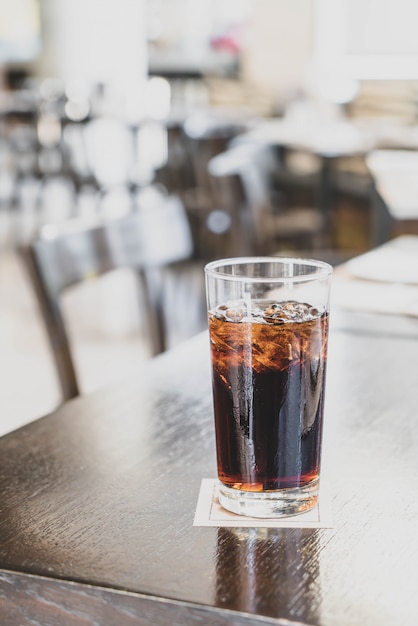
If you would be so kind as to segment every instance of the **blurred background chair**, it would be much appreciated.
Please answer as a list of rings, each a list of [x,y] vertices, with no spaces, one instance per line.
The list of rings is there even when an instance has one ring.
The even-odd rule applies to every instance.
[[[375,244],[379,245],[396,236],[407,234],[418,234],[418,207],[417,192],[418,152],[414,150],[376,150],[370,152],[365,160],[373,181],[371,197],[373,226],[372,234]]]
[[[227,207],[231,220],[236,226],[236,235],[247,248],[247,253],[265,255],[279,252],[283,250],[317,250],[323,247],[325,232],[324,221],[321,212],[313,206],[294,206],[287,203],[285,194],[277,185],[275,178],[280,165],[272,148],[268,146],[241,143],[210,159],[208,170],[218,205]]]
[[[191,225],[196,246],[196,254],[206,260],[235,253],[235,234],[234,225],[231,221],[231,215],[222,207],[218,205],[208,168],[209,163],[212,158],[226,150],[230,141],[248,129],[249,119],[248,114],[242,111],[227,111],[204,109],[189,115],[185,120],[183,126],[183,144],[191,166],[190,170],[192,174],[191,180],[192,184],[184,192],[183,197]]]
[[[89,223],[79,220],[71,220],[56,226],[49,225],[40,230],[40,234],[30,242],[19,249],[34,289],[51,346],[64,400],[77,396],[80,392],[69,335],[61,305],[62,295],[72,286],[120,268],[133,268],[138,278],[140,305],[145,317],[152,355],[162,352],[167,346],[167,329],[163,289],[164,282],[163,269],[190,258],[192,254],[192,241],[183,205],[177,197],[170,197],[151,210],[139,211],[105,221],[93,220]]]

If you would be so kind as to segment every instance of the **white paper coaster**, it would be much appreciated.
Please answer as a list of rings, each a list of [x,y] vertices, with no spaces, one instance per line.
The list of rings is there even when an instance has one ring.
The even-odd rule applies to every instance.
[[[193,526],[233,527],[273,527],[296,528],[332,528],[332,522],[330,500],[327,490],[321,485],[318,504],[311,510],[297,515],[280,518],[261,519],[238,515],[227,511],[219,504],[217,480],[204,478],[201,484]]]

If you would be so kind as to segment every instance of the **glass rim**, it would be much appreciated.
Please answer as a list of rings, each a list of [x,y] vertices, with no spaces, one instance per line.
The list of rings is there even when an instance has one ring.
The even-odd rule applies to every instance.
[[[244,256],[219,259],[210,262],[205,265],[204,270],[205,274],[212,277],[237,282],[257,282],[261,283],[288,282],[303,282],[314,281],[327,278],[332,274],[333,268],[329,263],[315,259],[299,257],[273,256]],[[237,266],[254,263],[265,264],[269,263],[287,265],[296,264],[309,266],[318,268],[318,272],[307,274],[302,274],[291,276],[281,276],[274,277],[262,276],[258,277],[254,276],[232,275],[218,269],[223,266]]]

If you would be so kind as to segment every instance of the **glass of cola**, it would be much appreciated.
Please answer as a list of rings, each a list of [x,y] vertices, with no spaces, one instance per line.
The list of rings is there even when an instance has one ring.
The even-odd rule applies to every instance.
[[[301,513],[315,506],[318,500],[329,318],[329,295],[332,266],[317,260],[274,257],[247,257],[220,260],[209,263],[205,268],[212,369],[213,394],[220,503],[224,508],[237,514],[265,518],[271,518]]]

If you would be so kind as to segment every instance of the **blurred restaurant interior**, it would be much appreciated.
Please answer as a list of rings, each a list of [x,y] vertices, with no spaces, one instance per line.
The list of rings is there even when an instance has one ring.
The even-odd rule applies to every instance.
[[[45,264],[60,304],[77,372],[78,389],[82,394],[142,370],[150,357],[206,328],[203,270],[206,261],[222,257],[275,254],[321,258],[336,266],[400,234],[418,234],[418,208],[415,169],[418,165],[418,42],[415,33],[417,7],[409,0],[190,0],[0,0],[0,361],[3,384],[0,396],[1,434],[51,411],[62,401],[62,390],[44,321],[32,270]],[[106,263],[93,257],[105,247]],[[80,269],[69,277],[71,261]],[[386,197],[390,195],[399,211],[391,208]]]

